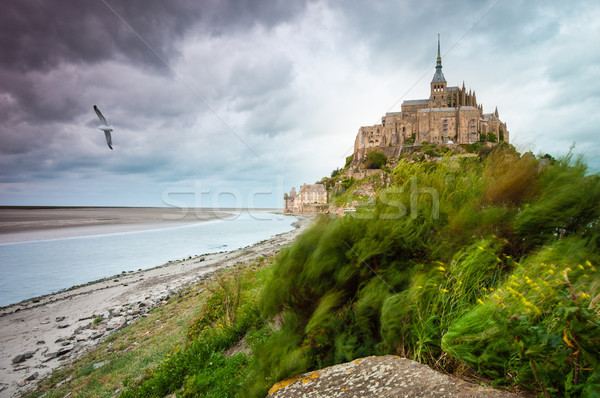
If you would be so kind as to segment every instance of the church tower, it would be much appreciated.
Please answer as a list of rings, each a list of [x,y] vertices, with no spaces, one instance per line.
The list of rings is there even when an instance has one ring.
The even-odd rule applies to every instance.
[[[431,83],[430,107],[447,107],[447,83],[443,74],[442,69],[442,65],[440,51],[440,36],[438,33],[438,50],[436,64],[436,70]]]

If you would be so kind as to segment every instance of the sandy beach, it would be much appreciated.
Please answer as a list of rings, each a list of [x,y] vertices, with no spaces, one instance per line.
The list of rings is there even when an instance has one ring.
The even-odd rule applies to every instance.
[[[217,219],[226,219],[232,217],[232,211],[227,209],[165,208],[128,208],[124,207],[70,208],[37,208],[15,207],[0,207],[0,243],[14,243],[39,240],[87,236],[92,235],[156,229]]]
[[[112,333],[125,327],[146,314],[152,309],[166,304],[169,298],[185,287],[203,280],[217,269],[232,267],[239,263],[250,262],[259,257],[271,255],[291,243],[310,222],[310,218],[300,218],[295,229],[249,247],[229,252],[211,254],[173,262],[151,269],[123,274],[58,293],[27,301],[0,309],[0,397],[19,396],[24,392],[35,388],[37,382],[61,366],[72,361],[101,342]],[[26,225],[18,227],[27,230]]]

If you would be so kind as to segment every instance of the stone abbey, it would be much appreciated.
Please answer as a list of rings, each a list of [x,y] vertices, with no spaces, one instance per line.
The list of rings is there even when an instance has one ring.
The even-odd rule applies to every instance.
[[[440,52],[440,41],[438,36],[438,49],[435,73],[430,84],[430,95],[429,99],[405,100],[401,106],[401,112],[390,112],[383,116],[381,124],[360,127],[355,142],[353,164],[360,163],[371,149],[378,149],[382,151],[388,156],[399,156],[403,147],[426,143],[443,144],[469,144],[479,141],[483,137],[488,140],[503,141],[508,142],[509,137],[506,125],[499,118],[497,107],[494,113],[483,114],[483,105],[477,103],[475,91],[466,91],[464,81],[461,88],[454,86],[448,87],[442,71],[442,62]]]

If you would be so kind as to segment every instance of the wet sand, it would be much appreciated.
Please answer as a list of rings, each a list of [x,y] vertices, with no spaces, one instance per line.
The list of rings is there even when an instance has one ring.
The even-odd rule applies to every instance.
[[[55,208],[0,207],[0,244],[64,238],[146,230],[170,227],[179,225],[232,217],[233,211],[227,209],[165,208],[131,208],[109,207]]]
[[[47,376],[54,370],[74,360],[97,345],[112,333],[125,327],[144,315],[151,309],[166,304],[166,299],[187,286],[201,281],[218,269],[232,267],[239,263],[250,262],[262,256],[272,255],[292,242],[313,218],[301,217],[292,231],[284,233],[249,247],[229,252],[205,255],[181,261],[171,262],[156,268],[119,275],[62,292],[26,301],[0,309],[0,397],[20,396],[24,392],[34,389],[38,381]],[[102,323],[94,324],[95,318],[103,318]]]

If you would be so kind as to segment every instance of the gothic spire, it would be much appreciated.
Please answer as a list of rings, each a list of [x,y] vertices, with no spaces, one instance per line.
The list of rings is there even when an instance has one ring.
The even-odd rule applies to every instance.
[[[440,34],[438,34],[438,48],[436,64],[436,69],[438,68],[442,68],[441,58],[440,47]]]
[[[433,78],[432,83],[437,83],[446,82],[445,78],[442,72],[441,54],[440,49],[440,36],[438,33],[438,49],[436,63],[436,71]]]

